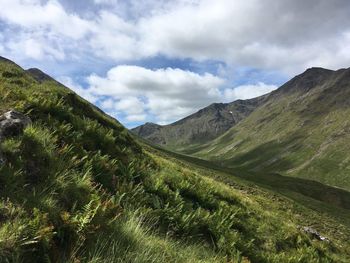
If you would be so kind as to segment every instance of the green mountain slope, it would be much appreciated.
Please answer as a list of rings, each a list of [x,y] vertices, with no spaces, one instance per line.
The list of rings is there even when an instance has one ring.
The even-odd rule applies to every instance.
[[[32,123],[21,132],[0,137],[0,262],[348,262],[350,258],[350,246],[347,239],[350,233],[348,222],[303,206],[268,190],[264,190],[245,181],[221,171],[205,167],[177,158],[166,152],[156,149],[136,140],[121,124],[81,98],[64,86],[49,78],[37,78],[10,61],[0,58],[0,115],[13,108],[30,118]],[[348,211],[339,211],[346,219]],[[310,231],[308,227],[316,229],[320,234]]]
[[[147,123],[130,130],[135,134],[155,144],[164,146],[171,149],[180,150],[186,148],[190,145],[199,145],[208,142],[222,134],[248,116],[253,110],[264,102],[265,95],[257,98],[248,100],[238,100],[231,103],[214,103],[185,118],[171,124],[162,126],[152,123]]]
[[[218,138],[206,145],[197,148],[187,149],[187,153],[217,161],[226,166],[238,168],[261,174],[276,173],[289,176],[311,179],[330,185],[350,190],[350,157],[349,153],[350,137],[350,124],[349,120],[350,108],[350,69],[343,69],[334,71],[318,68],[312,68],[297,76],[269,95],[265,103],[237,125]]]

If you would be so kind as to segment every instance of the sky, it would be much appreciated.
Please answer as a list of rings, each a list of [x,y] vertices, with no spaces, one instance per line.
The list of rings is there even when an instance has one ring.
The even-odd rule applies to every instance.
[[[189,115],[214,102],[229,102],[239,99],[249,99],[272,91],[289,79],[311,67],[322,67],[333,69],[350,67],[350,1],[345,0],[206,0],[15,0],[0,0],[0,55],[14,61],[25,68],[37,67],[55,78],[120,121],[129,128],[148,122],[167,124]]]

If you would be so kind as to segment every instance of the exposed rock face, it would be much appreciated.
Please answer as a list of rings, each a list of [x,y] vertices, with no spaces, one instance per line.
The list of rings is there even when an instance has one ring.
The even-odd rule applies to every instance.
[[[5,138],[18,135],[22,133],[24,128],[28,126],[31,122],[30,118],[24,115],[23,114],[12,110],[7,112],[0,116],[0,143]],[[4,159],[0,148],[0,166],[4,161]]]
[[[28,126],[31,122],[30,118],[20,113],[12,110],[7,112],[0,116],[0,138],[5,138],[10,136],[14,136],[18,135],[22,132],[24,128]]]
[[[147,123],[130,130],[135,134],[156,144],[178,148],[190,144],[205,143],[219,136],[248,116],[253,111],[265,101],[266,96],[262,96],[257,98],[246,100],[238,100],[231,103],[214,103],[185,118],[171,124],[162,126],[152,123]]]

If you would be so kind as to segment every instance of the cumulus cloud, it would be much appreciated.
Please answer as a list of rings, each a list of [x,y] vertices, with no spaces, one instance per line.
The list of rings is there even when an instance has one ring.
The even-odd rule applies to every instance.
[[[28,33],[60,35],[60,38],[47,38],[47,46],[60,46],[61,50],[75,54],[80,52],[69,49],[74,40],[74,45],[89,51],[90,53],[105,59],[122,60],[132,60],[160,55],[179,58],[191,58],[198,61],[217,59],[231,65],[248,66],[267,69],[282,70],[290,74],[302,71],[309,66],[321,66],[333,68],[348,66],[350,62],[349,48],[350,21],[348,17],[350,2],[346,0],[312,0],[308,1],[298,0],[294,1],[284,0],[279,1],[271,0],[262,1],[254,0],[223,0],[217,1],[203,0],[153,1],[129,1],[95,0],[97,4],[108,3],[109,7],[92,9],[93,15],[87,16],[83,14],[68,12],[58,0],[43,1],[37,0],[0,0],[0,19],[6,23],[17,26],[16,31],[21,30]],[[25,49],[27,45],[23,44],[21,49]],[[38,54],[36,59],[43,59]],[[66,38],[72,42],[62,41]],[[123,10],[122,14],[117,10]]]
[[[108,96],[109,99],[102,101],[101,106],[109,110],[121,111],[127,115],[129,120],[143,120],[146,113],[153,115],[157,121],[172,121],[182,117],[193,112],[199,108],[203,107],[215,100],[220,100],[221,95],[219,88],[225,80],[208,73],[201,75],[193,72],[170,68],[152,70],[136,66],[120,65],[109,70],[106,76],[91,75],[88,79],[89,87],[86,91],[95,96],[101,97]]]
[[[67,87],[68,87],[85,99],[92,103],[96,103],[96,102],[98,98],[88,90],[84,88],[79,84],[74,81],[71,77],[66,76],[62,76],[57,79],[57,80]]]
[[[116,102],[114,106],[117,111],[120,112],[124,113],[126,116],[126,120],[129,121],[143,121],[145,120],[147,116],[145,110],[146,106],[139,98],[135,97],[126,97],[128,98],[123,98]]]
[[[25,29],[29,29],[30,31],[41,30],[50,30],[61,35],[75,39],[81,38],[87,33],[91,26],[90,22],[81,18],[75,14],[68,14],[57,0],[50,0],[42,4],[42,1],[36,0],[1,0],[0,3],[2,7],[0,10],[0,17],[8,23],[20,26]]]
[[[254,85],[244,85],[238,86],[234,88],[228,88],[224,89],[223,93],[223,97],[224,101],[229,102],[239,99],[248,99],[260,96],[268,93],[278,88],[277,87],[276,85],[268,85],[264,83],[260,82],[258,84]]]
[[[99,4],[111,4],[109,5],[113,4],[117,4],[118,0],[94,0],[94,3]]]
[[[276,72],[289,76],[304,71],[306,67],[319,66],[335,69],[350,66],[350,22],[348,11],[350,7],[350,0],[297,0],[293,1],[287,0],[220,0],[216,1],[206,0],[132,0],[128,1],[108,0],[71,1],[65,0],[0,0],[0,51],[2,55],[14,58],[18,61],[59,61],[62,67],[67,67],[66,63],[94,64],[90,62],[100,60],[99,64],[120,65],[109,70],[106,75],[96,75],[87,70],[79,74],[90,75],[87,89],[76,83],[69,76],[61,80],[82,96],[119,116],[124,114],[127,121],[141,121],[153,117],[156,121],[164,123],[183,117],[215,101],[228,101],[240,98],[250,98],[273,90],[275,86],[265,84],[256,79],[251,81],[255,85],[247,85],[230,88],[231,84],[222,78],[209,73],[203,74],[172,68],[150,69],[122,64],[136,64],[141,60],[163,57],[169,60],[176,59],[189,59],[195,63],[205,66],[207,61],[218,61],[227,68],[255,68],[263,71]],[[70,64],[69,68],[76,73],[74,67]]]
[[[272,0],[262,1],[255,0],[233,1],[229,0],[215,1],[204,0],[195,5],[180,5],[176,8],[164,13],[146,19],[142,19],[140,23],[141,32],[145,32],[143,40],[148,52],[158,52],[177,57],[189,57],[201,60],[214,58],[232,64],[283,70],[294,73],[303,69],[313,63],[327,67],[338,67],[350,64],[350,57],[341,55],[340,50],[349,46],[349,41],[346,36],[350,29],[350,22],[347,18],[350,7],[350,2],[342,0],[330,1],[323,0],[319,1],[276,1]],[[150,34],[146,32],[155,32],[155,34]]]
[[[225,80],[211,74],[207,73],[201,75],[193,72],[173,68],[157,69],[152,70],[137,66],[122,65],[110,69],[105,76],[91,75],[87,80],[89,85],[85,89],[75,83],[69,78],[66,77],[59,79],[65,84],[82,96],[87,99],[98,104],[101,108],[112,115],[124,118],[126,122],[137,122],[151,119],[160,124],[169,123],[184,117],[213,102],[223,101],[228,102],[238,99],[246,99],[255,97],[269,92],[277,88],[276,86],[259,83],[256,85],[245,85],[232,88],[223,88],[227,84]]]
[[[27,34],[23,33],[18,35],[12,40],[7,43],[7,49],[9,53],[16,54],[20,50],[22,54],[27,58],[31,58],[37,60],[49,60],[51,59],[56,60],[60,60],[58,61],[64,60],[65,56],[64,52],[61,48],[48,45],[47,46],[46,39],[43,39],[43,36],[36,34]]]
[[[125,98],[109,98],[103,100],[99,103],[101,108],[112,115],[123,116],[127,122],[137,122],[146,120],[147,116],[146,111],[146,107],[145,103],[136,97],[127,97]],[[91,89],[87,89],[88,92],[92,92]]]

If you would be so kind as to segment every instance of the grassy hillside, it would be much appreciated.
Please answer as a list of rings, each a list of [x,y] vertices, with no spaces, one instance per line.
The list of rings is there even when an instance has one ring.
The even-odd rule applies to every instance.
[[[349,121],[350,107],[349,101],[350,93],[350,69],[334,71],[317,68],[313,68],[294,78],[276,91],[270,94],[265,104],[258,108],[244,120],[214,141],[196,148],[188,149],[184,152],[216,161],[228,167],[244,170],[263,175],[276,173],[287,176],[299,177],[318,181],[322,183],[350,190],[350,154],[348,150],[350,143],[350,125]]]
[[[7,138],[0,142],[0,149],[5,161],[0,166],[0,262],[346,262],[350,261],[349,226],[328,216],[298,205],[290,200],[248,184],[240,179],[231,177],[230,185],[219,179],[226,174],[174,158],[167,153],[137,142],[123,126],[60,84],[48,78],[36,78],[13,63],[2,59],[0,63],[0,113],[15,109],[29,116],[34,123],[17,136]],[[321,241],[301,229],[305,226],[312,226],[330,241]]]

